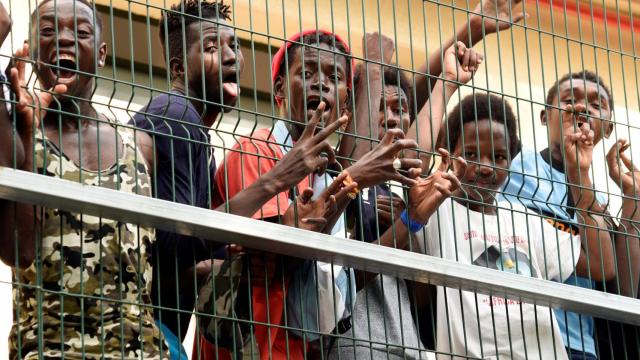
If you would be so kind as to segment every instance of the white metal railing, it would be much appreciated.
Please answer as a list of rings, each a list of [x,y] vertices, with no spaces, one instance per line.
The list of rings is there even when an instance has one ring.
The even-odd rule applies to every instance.
[[[625,297],[558,283],[451,261],[435,257],[327,235],[190,206],[93,186],[89,186],[0,166],[0,198],[85,213],[175,232],[287,255],[330,262],[359,269],[437,285],[442,285],[568,310],[640,326],[640,301]]]

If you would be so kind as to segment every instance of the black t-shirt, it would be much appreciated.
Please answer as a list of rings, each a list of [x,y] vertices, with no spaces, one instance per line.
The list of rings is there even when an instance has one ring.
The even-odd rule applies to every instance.
[[[355,222],[354,235],[355,239],[367,242],[372,242],[378,239],[388,228],[379,222],[375,205],[377,196],[388,196],[392,194],[388,186],[384,184],[365,189],[359,194],[357,198],[348,205],[347,209],[347,213],[350,219]]]
[[[156,169],[153,181],[155,198],[209,209],[216,167],[210,144],[209,129],[203,125],[200,115],[192,104],[177,91],[170,94],[163,94],[155,97],[133,117],[131,123],[140,129],[146,130],[154,141],[156,153]],[[154,247],[153,304],[177,309],[178,299],[181,310],[192,311],[194,304],[194,295],[179,295],[179,288],[193,288],[193,279],[183,279],[181,274],[198,262],[211,257],[207,242],[201,239],[158,230]],[[189,314],[180,315],[180,331],[178,331],[178,319],[175,312],[164,311],[160,315],[156,310],[156,316],[162,316],[161,322],[177,334],[184,334],[188,328]],[[181,282],[189,282],[176,287],[176,275]]]

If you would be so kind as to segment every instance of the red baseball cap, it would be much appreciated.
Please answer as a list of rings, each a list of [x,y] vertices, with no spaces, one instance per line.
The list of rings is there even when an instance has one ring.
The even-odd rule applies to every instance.
[[[288,38],[285,42],[283,46],[281,46],[274,56],[272,62],[272,83],[274,86],[278,75],[278,71],[285,58],[286,51],[295,43],[305,36],[311,34],[328,35],[334,37],[336,44],[340,43],[345,49],[348,55],[352,54],[348,45],[338,34],[322,29],[306,29]],[[347,85],[349,89],[352,89],[352,79],[350,75],[347,80]],[[275,100],[277,105],[281,107],[281,100],[276,97]],[[353,58],[351,60],[351,68],[353,72],[355,64]]]

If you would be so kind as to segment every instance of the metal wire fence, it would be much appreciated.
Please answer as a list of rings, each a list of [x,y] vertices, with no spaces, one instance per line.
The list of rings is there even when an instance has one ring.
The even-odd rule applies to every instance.
[[[461,1],[365,0],[227,0],[220,2],[193,0],[62,0],[26,1],[6,0],[0,10],[4,106],[0,107],[0,212],[2,219],[0,258],[11,269],[13,294],[8,350],[10,358],[337,359],[640,359],[639,303],[640,253],[637,203],[640,178],[633,164],[640,102],[635,35],[639,6],[634,0],[570,1],[565,2],[501,0]]]

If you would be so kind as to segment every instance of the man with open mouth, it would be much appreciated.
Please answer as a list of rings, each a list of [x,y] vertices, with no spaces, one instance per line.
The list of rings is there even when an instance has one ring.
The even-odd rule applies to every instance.
[[[160,40],[163,45],[172,88],[171,92],[156,96],[133,117],[133,124],[151,135],[154,142],[156,175],[153,180],[155,196],[162,199],[211,209],[211,194],[214,189],[216,167],[211,148],[209,134],[210,128],[222,113],[229,112],[236,103],[240,92],[239,81],[244,65],[244,60],[235,31],[227,22],[230,18],[230,7],[221,2],[211,1],[183,0],[163,13],[160,23]],[[218,243],[158,230],[158,240],[154,249],[154,280],[152,299],[158,307],[155,313],[156,319],[168,342],[173,356],[186,356],[181,344],[188,328],[190,316],[195,304],[194,272],[206,265],[194,269],[194,264],[208,264],[207,260],[222,256],[224,249]],[[334,156],[330,146],[317,146],[336,129],[327,129],[325,133],[309,136],[290,151],[268,174],[264,174],[247,188],[224,199],[215,209],[243,216],[252,216],[265,203],[278,194],[298,184],[303,178],[326,162],[319,154],[324,152]]]
[[[163,47],[167,68],[171,75],[171,91],[156,96],[134,116],[130,123],[148,132],[154,141],[156,175],[153,180],[155,197],[162,199],[204,208],[210,208],[210,191],[216,167],[210,144],[209,130],[221,113],[228,112],[236,103],[239,93],[238,78],[243,69],[244,61],[234,30],[226,25],[230,15],[230,7],[216,2],[183,0],[164,12],[159,23],[159,36]],[[154,276],[152,295],[154,305],[162,306],[163,310],[156,309],[155,316],[170,344],[175,344],[177,351],[182,352],[180,344],[186,333],[195,300],[192,280],[186,280],[185,272],[197,262],[210,258],[212,248],[205,240],[164,231],[157,231],[158,240],[153,252]]]
[[[169,351],[151,311],[151,247],[155,237],[153,228],[126,224],[116,220],[8,201],[0,201],[0,216],[3,220],[0,251],[0,259],[13,268],[13,279],[19,285],[14,288],[14,321],[9,341],[10,359],[70,358],[167,358]],[[16,133],[13,128],[13,116],[7,116],[4,106],[0,107],[0,143],[11,148],[0,151],[0,164],[65,180],[147,196],[151,195],[150,170],[147,166],[152,159],[150,154],[136,144],[134,134],[95,109],[91,101],[95,85],[94,78],[97,70],[105,65],[106,45],[102,39],[102,22],[92,3],[86,0],[42,0],[31,15],[31,43],[25,42],[16,53],[14,68],[10,71],[11,85],[16,101],[14,108]],[[25,64],[30,54],[41,91],[33,94],[28,88]]]

